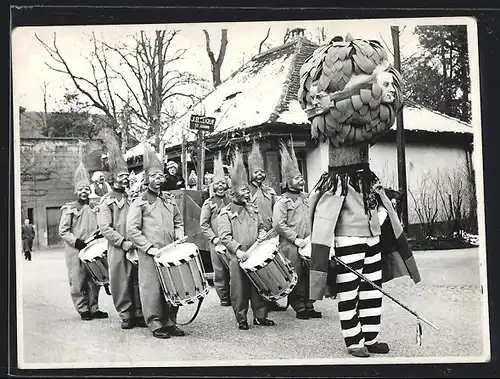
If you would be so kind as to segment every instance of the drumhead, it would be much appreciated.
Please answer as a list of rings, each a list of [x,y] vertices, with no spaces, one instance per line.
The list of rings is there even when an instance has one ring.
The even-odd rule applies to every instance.
[[[177,266],[182,264],[181,260],[184,261],[188,261],[198,255],[198,248],[195,244],[191,243],[182,243],[172,247],[165,247],[159,250],[159,256],[155,257],[155,260],[165,266],[170,266],[174,265]]]
[[[89,260],[102,256],[108,247],[108,241],[104,238],[98,238],[98,239],[91,241],[85,248],[81,250],[79,254],[79,258]]]
[[[277,250],[277,245],[278,237],[276,237],[271,239],[264,241],[256,248],[251,252],[249,258],[244,262],[240,262],[240,267],[244,269],[251,269],[261,264],[268,259],[272,259],[275,254]]]

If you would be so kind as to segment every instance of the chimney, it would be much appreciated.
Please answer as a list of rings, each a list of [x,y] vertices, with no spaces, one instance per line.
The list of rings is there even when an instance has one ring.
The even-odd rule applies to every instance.
[[[305,37],[305,28],[295,28],[291,30],[287,29],[287,31],[285,35],[285,43],[293,39],[295,39],[301,37]]]

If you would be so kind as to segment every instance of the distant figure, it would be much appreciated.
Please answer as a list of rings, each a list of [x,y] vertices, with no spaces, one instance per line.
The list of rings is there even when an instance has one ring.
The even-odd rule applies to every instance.
[[[161,190],[164,191],[169,191],[183,188],[187,188],[185,182],[181,175],[178,174],[178,164],[173,161],[169,161],[166,166],[167,170],[167,175],[165,181],[162,185]]]
[[[197,176],[194,170],[191,170],[191,171],[188,178],[188,189],[191,189],[196,190],[197,188]]]
[[[25,259],[31,261],[31,254],[35,233],[34,226],[31,224],[29,219],[25,219],[23,224],[22,227],[22,243]]]
[[[105,180],[104,174],[100,171],[95,171],[92,177],[93,184],[92,182],[91,187],[91,195],[95,195],[99,198],[108,193],[112,191],[110,186]]]

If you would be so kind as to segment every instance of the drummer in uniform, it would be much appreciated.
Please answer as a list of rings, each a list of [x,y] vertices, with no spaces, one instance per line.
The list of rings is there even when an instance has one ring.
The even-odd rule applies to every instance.
[[[155,151],[145,142],[144,147],[144,161],[145,179],[148,184],[147,190],[140,194],[131,204],[128,212],[126,225],[127,237],[138,249],[139,265],[139,287],[143,313],[147,325],[156,338],[170,338],[170,336],[185,336],[184,332],[175,325],[178,310],[178,306],[173,306],[165,300],[164,295],[155,265],[154,258],[161,248],[184,236],[184,226],[182,218],[174,198],[167,192],[160,191],[165,178],[162,163]]]
[[[74,174],[74,186],[77,197],[76,201],[65,204],[61,209],[62,212],[59,225],[59,234],[61,238],[65,243],[65,259],[67,268],[70,287],[70,293],[75,309],[79,313],[82,320],[86,320],[108,318],[108,314],[99,310],[98,303],[98,297],[100,288],[94,281],[79,258],[79,251],[85,248],[87,244],[85,241],[94,236],[99,232],[97,218],[94,208],[89,202],[89,196],[91,192],[90,185],[89,175],[83,163],[80,163]]]
[[[273,209],[275,204],[277,195],[274,189],[264,183],[266,177],[266,173],[264,169],[264,160],[258,144],[255,140],[252,145],[252,149],[248,157],[248,161],[249,173],[251,178],[250,183],[251,201],[258,209],[266,230],[270,230],[272,226]],[[285,311],[287,307],[283,307],[278,304],[279,303],[266,301],[269,311]]]
[[[230,200],[226,193],[228,188],[225,177],[221,155],[220,151],[218,156],[214,161],[214,176],[212,181],[214,194],[203,203],[200,216],[200,227],[203,234],[208,240],[210,244],[210,253],[214,274],[214,286],[222,306],[231,306],[229,275],[229,261],[227,255],[227,251],[217,234],[217,218],[222,207],[229,205]]]
[[[111,293],[114,305],[120,316],[122,329],[130,329],[136,326],[146,327],[142,313],[139,293],[138,274],[138,268],[125,256],[134,250],[133,243],[126,238],[126,219],[129,206],[129,198],[126,192],[129,182],[128,167],[122,156],[118,143],[113,135],[108,137],[108,165],[112,174],[113,184],[112,191],[104,195],[99,206],[98,219],[98,224],[102,234],[108,241],[108,257]]]
[[[273,214],[273,227],[279,235],[280,249],[284,256],[289,259],[298,275],[298,282],[288,297],[289,303],[295,311],[297,319],[321,318],[322,314],[314,309],[314,300],[309,299],[309,268],[304,264],[303,260],[300,256],[298,250],[306,245],[305,239],[310,235],[310,229],[308,195],[302,191],[304,186],[304,180],[302,175],[298,168],[296,157],[292,146],[292,154],[290,154],[286,146],[282,142],[280,151],[283,186],[286,190],[282,197],[275,203]]]
[[[266,231],[258,210],[250,201],[250,191],[242,155],[237,151],[231,169],[232,203],[222,209],[218,219],[218,234],[223,245],[227,248],[230,262],[230,289],[231,301],[239,329],[244,330],[249,330],[247,315],[250,302],[252,308],[254,325],[273,326],[274,322],[267,318],[268,312],[266,303],[257,290],[250,282],[248,278],[240,266],[239,261],[243,262],[249,258],[246,252]]]

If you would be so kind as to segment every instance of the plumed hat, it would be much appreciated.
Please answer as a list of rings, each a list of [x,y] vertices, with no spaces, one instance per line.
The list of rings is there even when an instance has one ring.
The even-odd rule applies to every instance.
[[[128,173],[128,167],[123,157],[119,144],[118,140],[115,135],[110,132],[106,132],[105,137],[107,145],[108,151],[108,163],[109,171],[114,174],[124,173],[122,172]]]
[[[163,173],[163,164],[157,154],[151,146],[146,142],[143,143],[144,148],[143,161],[143,165],[146,177],[152,172],[159,172]]]
[[[282,184],[283,187],[291,185],[292,179],[296,177],[297,175],[301,175],[293,146],[291,143],[291,153],[289,152],[287,147],[285,143],[281,142],[280,147],[281,162]]]
[[[82,162],[80,162],[74,174],[74,185],[75,193],[79,187],[81,187],[85,186],[90,187],[91,184],[88,171]]]
[[[251,153],[249,154],[248,159],[249,174],[252,175],[255,170],[260,169],[264,170],[264,160],[260,150],[258,142],[254,140],[252,147]]]
[[[234,191],[238,190],[241,186],[248,186],[248,178],[242,154],[237,150],[234,155],[230,174],[232,190]]]
[[[218,156],[214,158],[214,166],[212,182],[216,183],[220,181],[225,181],[225,176],[222,158],[221,152],[219,152]]]

